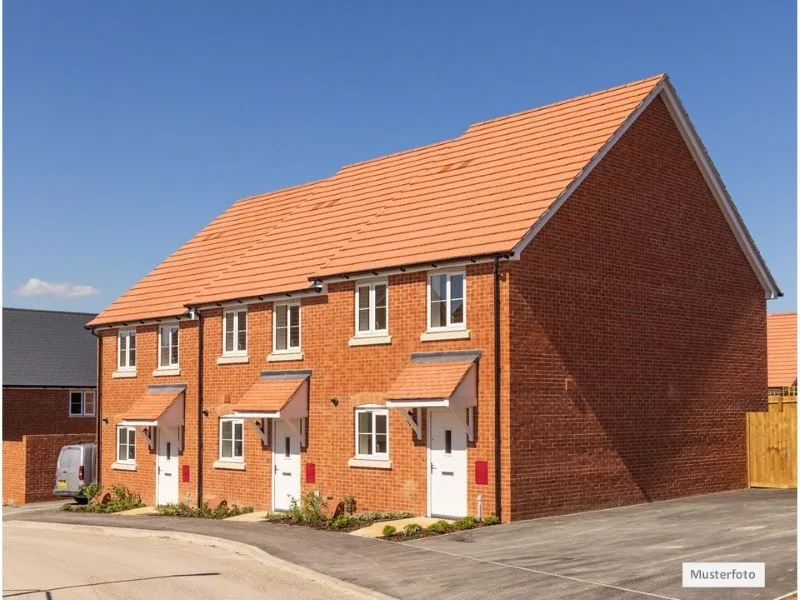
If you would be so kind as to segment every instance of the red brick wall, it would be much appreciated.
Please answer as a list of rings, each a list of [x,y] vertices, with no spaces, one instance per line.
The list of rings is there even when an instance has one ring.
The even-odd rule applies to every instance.
[[[101,446],[102,460],[101,481],[104,486],[119,482],[141,495],[144,502],[152,505],[155,501],[155,449],[150,450],[144,437],[136,435],[136,471],[115,470],[112,466],[116,459],[116,428],[124,413],[136,400],[144,394],[149,384],[186,384],[185,407],[184,446],[179,459],[181,465],[188,465],[190,469],[190,481],[179,483],[179,499],[195,502],[197,489],[197,389],[198,374],[197,339],[198,327],[196,321],[184,321],[180,324],[179,343],[179,360],[180,374],[176,376],[156,376],[152,374],[157,366],[158,327],[154,325],[137,327],[136,355],[137,366],[136,377],[116,379],[112,377],[117,365],[116,331],[106,330],[100,332],[102,340],[101,418],[108,417],[109,423],[101,423],[102,441]]]
[[[3,504],[21,504],[25,503],[25,478],[26,462],[25,443],[24,439],[9,441],[3,440]]]
[[[25,463],[26,493],[25,502],[55,499],[52,493],[55,485],[55,478],[57,461],[61,448],[66,445],[82,441],[87,442],[95,440],[95,434],[72,434],[29,435],[25,437],[25,445],[26,459]]]
[[[319,489],[333,506],[344,494],[354,495],[361,509],[409,510],[422,515],[427,511],[426,430],[419,442],[400,414],[390,411],[390,446],[391,470],[352,468],[346,463],[354,454],[354,406],[378,400],[409,360],[411,352],[475,349],[484,350],[479,366],[479,393],[476,440],[468,449],[468,509],[474,514],[477,494],[483,495],[484,514],[494,513],[493,432],[492,265],[479,265],[468,268],[468,316],[469,340],[420,342],[420,335],[426,328],[426,273],[407,274],[390,278],[388,318],[392,345],[353,347],[347,345],[354,332],[354,283],[331,284],[328,295],[302,301],[302,361],[267,362],[272,349],[272,303],[248,306],[248,364],[217,364],[222,342],[220,310],[204,311],[204,406],[210,413],[204,419],[204,500],[222,499],[263,509],[271,505],[271,449],[264,446],[250,422],[245,422],[245,471],[214,469],[219,452],[219,415],[226,413],[225,401],[236,402],[265,370],[312,369],[307,448],[302,451],[303,493]],[[188,384],[185,433],[186,449],[179,460],[192,468],[192,483],[181,487],[182,500],[186,491],[195,502],[196,480],[196,387],[197,321],[181,324],[181,376],[176,378],[151,377],[156,361],[157,330],[154,326],[137,328],[137,378],[112,379],[116,363],[115,331],[103,333],[102,413],[112,421],[103,427],[103,483],[123,482],[152,503],[155,493],[154,455],[143,453],[144,441],[137,439],[137,472],[111,470],[115,449],[115,418],[153,383],[180,382]],[[490,466],[489,485],[474,486],[474,461],[487,460]],[[305,484],[305,463],[316,464],[316,484]],[[336,408],[329,400],[335,396],[340,400]],[[507,476],[505,502],[510,498]],[[501,291],[506,296],[505,279]]]
[[[512,366],[512,519],[746,487],[745,411],[766,409],[765,295],[661,100],[657,98],[531,243],[511,272]]]
[[[33,389],[3,388],[3,440],[19,440],[24,435],[40,435],[62,433],[95,433],[95,417],[69,417],[69,391],[56,389]]]

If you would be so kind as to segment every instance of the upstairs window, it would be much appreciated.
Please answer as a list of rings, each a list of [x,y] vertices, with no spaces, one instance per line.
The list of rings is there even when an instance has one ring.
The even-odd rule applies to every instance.
[[[74,416],[78,417],[87,416],[95,416],[95,391],[70,391],[69,416]]]
[[[298,352],[300,349],[301,339],[300,316],[300,303],[276,305],[273,314],[273,344],[274,352]]]
[[[456,329],[464,329],[466,325],[466,280],[464,272],[454,272],[429,275],[428,288],[428,330]]]
[[[134,371],[136,367],[136,334],[135,330],[125,330],[118,333],[118,371]]]
[[[179,352],[178,339],[179,341],[179,329],[177,324],[161,326],[159,332],[159,368],[169,368],[178,366]]]
[[[388,286],[386,281],[357,284],[356,289],[355,309],[356,329],[356,336],[384,336],[388,334]]]
[[[246,355],[247,351],[247,309],[237,310],[226,311],[223,316],[223,354],[229,356]]]
[[[388,460],[388,410],[384,408],[362,407],[355,410],[355,429],[356,457],[365,459]]]

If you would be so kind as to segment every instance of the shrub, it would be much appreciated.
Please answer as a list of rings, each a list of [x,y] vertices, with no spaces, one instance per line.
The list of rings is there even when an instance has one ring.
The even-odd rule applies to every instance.
[[[408,512],[398,512],[398,513],[383,511],[374,511],[370,512],[365,512],[352,515],[361,522],[366,524],[370,524],[381,521],[394,520],[413,517],[414,515]]]
[[[211,509],[207,502],[198,508],[185,503],[161,505],[156,506],[157,513],[162,516],[171,516],[195,518],[199,518],[222,519],[247,513],[253,512],[253,508],[249,506],[241,507],[234,505],[229,506],[225,503],[221,503],[217,508]]]
[[[311,491],[303,497],[303,502],[300,508],[301,517],[303,523],[314,526],[322,524],[326,519],[324,512],[327,507],[327,503],[323,500],[321,496]]]
[[[456,529],[463,530],[475,528],[478,524],[477,519],[472,516],[466,516],[459,519],[454,522],[453,525]]]
[[[382,531],[383,535],[383,537],[391,537],[395,535],[396,533],[396,529],[394,526],[390,525],[385,525]]]
[[[145,506],[139,495],[120,484],[116,484],[111,486],[110,492],[106,494],[101,498],[100,490],[95,491],[93,501],[84,505],[76,505],[68,504],[63,506],[61,509],[82,512],[115,513]]]
[[[355,513],[357,506],[355,498],[351,495],[345,495],[342,500],[344,505],[344,509],[346,513],[351,515]]]
[[[450,532],[454,528],[451,524],[444,520],[439,520],[429,525],[426,529],[431,532],[438,534],[442,534]]]
[[[303,523],[302,516],[300,509],[299,504],[295,498],[290,499],[289,517],[291,524],[299,524]]]
[[[489,515],[484,519],[484,523],[487,525],[495,525],[500,524],[500,520],[497,516],[493,515]]]
[[[404,526],[404,532],[406,537],[411,537],[415,536],[423,530],[422,526],[416,523],[410,523]]]
[[[330,522],[330,527],[333,529],[346,529],[352,524],[354,520],[348,515],[341,515],[337,517]]]
[[[89,501],[94,500],[100,492],[102,487],[97,483],[88,483],[90,484],[85,484],[81,487],[80,492],[81,496],[85,498]]]

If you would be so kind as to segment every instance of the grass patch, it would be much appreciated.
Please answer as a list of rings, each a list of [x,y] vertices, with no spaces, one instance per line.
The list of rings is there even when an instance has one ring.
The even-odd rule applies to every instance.
[[[206,502],[201,506],[193,506],[185,503],[161,505],[156,506],[157,513],[161,516],[170,516],[192,518],[223,519],[244,514],[253,512],[253,507],[248,506],[240,507],[234,504],[229,506],[225,501],[212,510]]]

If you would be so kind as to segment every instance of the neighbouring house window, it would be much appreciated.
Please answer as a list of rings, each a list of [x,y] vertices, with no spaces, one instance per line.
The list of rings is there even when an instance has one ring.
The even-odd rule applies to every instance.
[[[360,284],[356,285],[356,335],[362,336],[379,335],[387,335],[388,329],[388,286],[385,281]]]
[[[117,428],[117,462],[126,463],[135,463],[135,429],[130,427],[121,426]]]
[[[379,408],[357,408],[355,412],[355,429],[356,457],[370,459],[388,459],[388,410]]]
[[[71,416],[95,416],[95,391],[70,391],[69,414]]]
[[[159,332],[159,368],[178,367],[179,352],[178,348],[179,330],[178,325],[169,325],[161,326]]]
[[[118,371],[133,371],[136,367],[136,334],[135,330],[127,330],[118,332]]]
[[[299,351],[301,341],[300,318],[300,303],[286,304],[276,305],[274,311],[274,351],[279,352]]]
[[[247,352],[247,309],[233,310],[225,312],[223,318],[223,355],[245,355]]]
[[[243,456],[243,419],[220,419],[220,459],[225,460],[242,460]]]
[[[466,281],[464,272],[448,273],[434,274],[429,277],[428,288],[428,329],[461,329],[465,328],[466,310]]]

